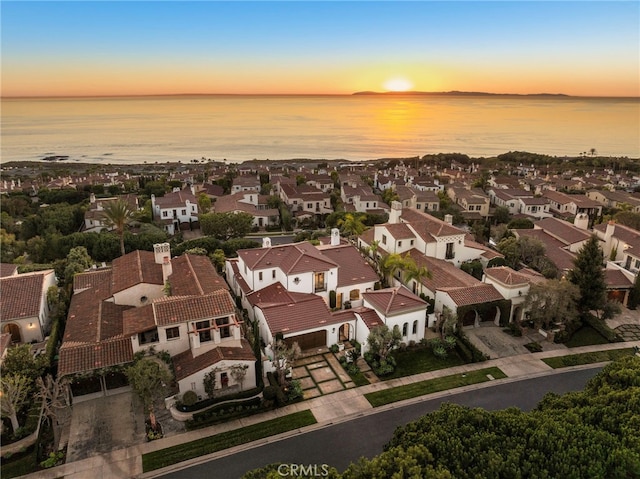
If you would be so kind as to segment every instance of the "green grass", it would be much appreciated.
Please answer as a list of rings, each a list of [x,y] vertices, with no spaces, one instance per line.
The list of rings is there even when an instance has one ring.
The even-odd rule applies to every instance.
[[[565,343],[566,346],[570,348],[593,345],[604,344],[609,344],[609,341],[604,337],[596,330],[589,326],[584,326],[574,333],[570,340]]]
[[[306,410],[242,428],[222,433],[142,455],[143,471],[146,472],[158,469],[190,459],[267,437],[313,424],[317,422],[311,411]]]
[[[466,364],[455,351],[450,351],[447,357],[443,359],[435,357],[430,349],[426,348],[419,348],[417,349],[409,349],[402,351],[398,351],[394,354],[396,361],[396,368],[393,374],[380,378],[386,380],[413,375],[421,373],[453,367]]]
[[[543,362],[555,369],[560,368],[608,361],[612,361],[625,356],[633,355],[635,352],[634,348],[625,348],[621,349],[618,349],[577,354],[565,356],[542,359]]]
[[[461,374],[457,374],[397,387],[371,393],[365,394],[366,398],[374,408],[387,404],[428,394],[473,384],[489,381],[487,375],[491,375],[496,379],[501,379],[507,377],[498,367],[492,367]]]
[[[39,465],[37,461],[37,456],[36,447],[33,446],[23,453],[19,453],[8,459],[2,459],[1,463],[2,479],[11,478],[20,476],[34,472],[39,469]]]
[[[356,372],[358,373],[353,374],[349,373],[345,368],[345,370],[352,380],[356,387],[358,387],[370,384],[369,380],[367,379],[361,371]]]

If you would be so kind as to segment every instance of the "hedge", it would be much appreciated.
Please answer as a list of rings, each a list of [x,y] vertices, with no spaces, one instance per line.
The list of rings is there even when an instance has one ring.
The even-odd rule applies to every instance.
[[[610,342],[623,342],[624,340],[613,330],[606,325],[605,321],[601,320],[594,316],[590,314],[584,316],[584,322],[590,326],[594,329]]]

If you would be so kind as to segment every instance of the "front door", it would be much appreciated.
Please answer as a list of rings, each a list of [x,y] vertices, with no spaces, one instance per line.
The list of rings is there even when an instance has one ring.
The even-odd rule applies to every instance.
[[[7,333],[11,334],[11,342],[15,344],[17,343],[21,343],[21,338],[20,329],[18,325],[14,323],[8,323],[10,324],[6,324],[3,328],[3,333]]]

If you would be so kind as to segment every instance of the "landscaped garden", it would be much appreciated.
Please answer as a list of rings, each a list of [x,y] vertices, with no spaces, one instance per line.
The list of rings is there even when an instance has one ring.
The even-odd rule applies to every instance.
[[[543,362],[555,369],[560,368],[593,363],[609,361],[613,361],[622,357],[635,354],[635,348],[621,348],[623,349],[618,349],[585,353],[542,359]]]
[[[465,373],[446,376],[439,378],[423,381],[411,384],[365,394],[365,398],[370,402],[373,407],[378,407],[387,404],[412,398],[441,391],[484,382],[494,379],[501,379],[507,377],[498,367],[492,367]]]
[[[317,422],[311,411],[306,410],[242,428],[207,437],[142,455],[143,472],[147,472],[158,469],[190,459],[278,434],[313,424]]]
[[[596,330],[590,326],[586,325],[576,331],[572,336],[565,344],[567,347],[572,348],[584,346],[603,344],[607,344],[611,342]]]

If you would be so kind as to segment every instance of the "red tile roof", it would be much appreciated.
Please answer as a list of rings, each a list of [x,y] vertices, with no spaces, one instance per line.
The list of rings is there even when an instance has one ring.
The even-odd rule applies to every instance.
[[[76,274],[73,279],[73,291],[78,292],[85,289],[91,288],[100,283],[107,281],[110,283],[112,272],[111,268],[110,268]]]
[[[322,254],[335,263],[339,265],[337,287],[374,282],[379,280],[378,275],[355,247],[351,245],[342,245],[321,250]]]
[[[439,237],[465,234],[463,231],[446,222],[427,214],[411,209],[403,209],[401,217],[401,220],[409,223],[414,230],[427,242],[433,242],[433,240]]]
[[[485,303],[504,299],[492,284],[481,283],[475,286],[463,288],[443,288],[440,290],[449,295],[458,307],[462,306]]]
[[[210,260],[207,256],[186,254],[172,259],[172,273],[168,279],[171,286],[171,294],[176,296],[193,295],[202,295],[222,289],[228,290],[228,286],[224,280],[216,271]]]
[[[124,311],[122,316],[123,332],[124,336],[131,336],[131,335],[151,330],[157,327],[153,309],[153,304],[149,304],[141,307],[134,308]]]
[[[246,250],[239,250],[238,255],[242,258],[249,269],[256,270],[278,267],[286,274],[297,274],[307,272],[315,272],[328,271],[333,268],[337,267],[337,264],[321,254],[316,247],[306,241],[301,243],[278,245],[266,248],[258,248]]]
[[[17,274],[17,265],[8,263],[0,263],[0,277],[4,277],[11,276]]]
[[[354,310],[362,319],[369,330],[384,324],[383,320],[379,317],[375,310],[368,308],[359,308]]]
[[[100,368],[123,364],[133,361],[133,353],[130,338],[116,338],[111,340],[99,343],[87,344],[81,344],[68,347],[61,347],[59,356],[58,369],[58,373],[61,377],[71,374],[85,372]]]
[[[41,272],[16,275],[0,278],[0,314],[2,322],[18,319],[39,316],[43,295],[47,291],[43,291],[44,285],[44,279],[46,275],[53,274],[53,269]]]
[[[568,222],[555,218],[545,218],[535,223],[535,229],[542,229],[550,235],[568,245],[590,239],[591,233],[578,228]]]
[[[431,278],[423,278],[421,282],[426,288],[433,292],[437,289],[448,287],[463,287],[472,286],[480,283],[480,281],[449,262],[444,260],[426,256],[415,249],[411,249],[408,253],[417,266],[425,266],[431,273]]]
[[[615,269],[605,269],[605,281],[608,288],[617,288],[622,289],[631,288],[633,285],[632,281],[619,270]]]
[[[485,269],[485,274],[503,284],[509,286],[525,285],[530,284],[531,276],[520,273],[507,266],[500,266],[498,267],[493,267]]]
[[[177,297],[173,296],[157,299],[152,304],[157,326],[166,326],[199,319],[228,316],[235,313],[235,305],[228,291],[224,290],[219,290],[212,293],[201,296],[185,296]]]
[[[174,356],[173,361],[176,380],[179,381],[190,376],[223,360],[240,361],[255,361],[256,358],[250,345],[246,339],[241,339],[241,347],[217,347],[194,357],[191,349]]]
[[[163,285],[162,265],[155,262],[155,257],[153,252],[137,250],[117,258],[112,263],[112,290],[113,294],[117,293],[131,287],[142,283]]]
[[[428,304],[420,298],[409,291],[405,286],[390,288],[374,291],[366,292],[362,294],[364,299],[375,309],[385,317],[392,316],[403,313],[427,308]]]
[[[261,309],[272,335],[280,332],[287,334],[304,331],[340,322],[340,318],[335,318],[331,315],[327,306],[322,298],[314,294],[297,293],[295,302],[289,302],[277,304],[257,304],[257,307]]]

